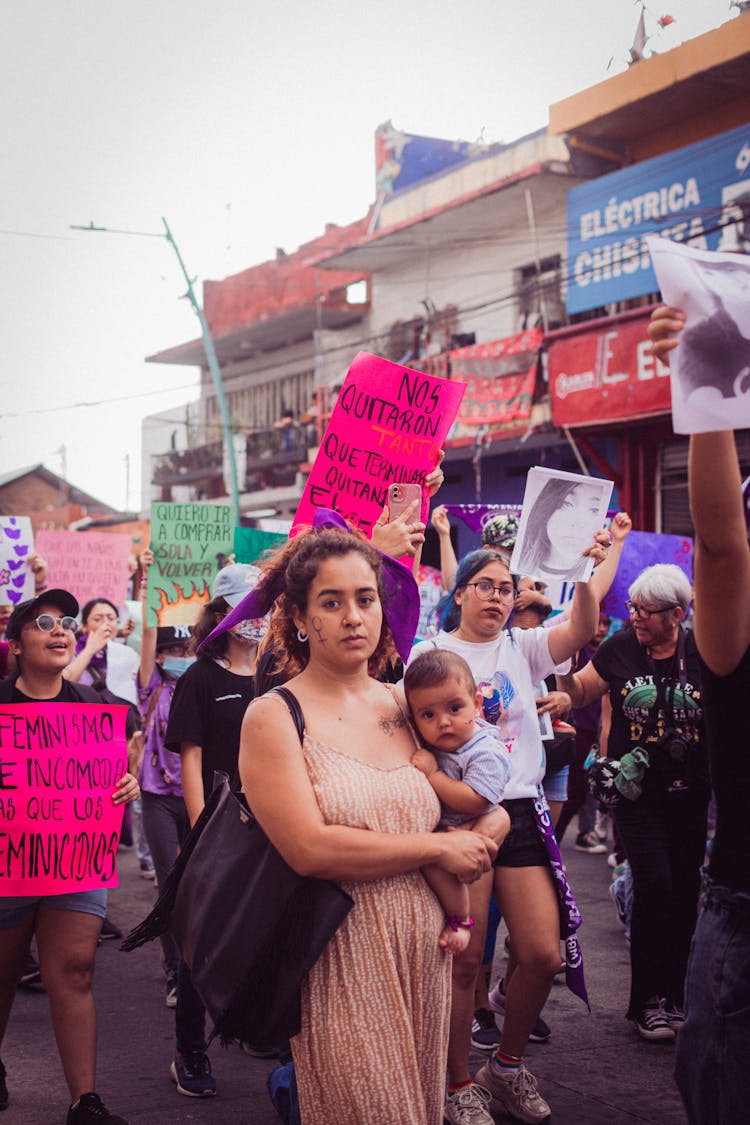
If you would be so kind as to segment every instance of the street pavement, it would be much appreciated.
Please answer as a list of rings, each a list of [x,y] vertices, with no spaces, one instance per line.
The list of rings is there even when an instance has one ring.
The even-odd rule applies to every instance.
[[[552,1125],[685,1125],[686,1118],[673,1082],[674,1046],[641,1041],[625,1018],[629,979],[628,950],[608,892],[611,872],[604,857],[575,852],[572,827],[562,853],[585,921],[580,929],[592,1013],[561,984],[555,982],[544,1015],[553,1033],[547,1044],[529,1045],[526,1060],[552,1110]],[[108,941],[99,948],[95,985],[99,1023],[98,1090],[106,1105],[133,1125],[236,1125],[278,1125],[279,1121],[268,1099],[264,1085],[272,1064],[214,1044],[210,1052],[219,1091],[216,1098],[193,1099],[178,1095],[168,1073],[173,1050],[174,1011],[166,1008],[157,942],[127,955],[119,950],[119,942]],[[0,1125],[64,1125],[68,1098],[50,1024],[45,992],[19,990],[2,1054],[8,1072],[11,1106],[0,1118]],[[110,893],[109,917],[126,932],[149,912],[154,893],[153,884],[140,878],[133,849],[119,850],[121,886]],[[497,1123],[511,1121],[494,1102]],[[503,930],[501,926],[497,964],[502,964]],[[485,1058],[476,1052],[471,1059],[476,1069]]]

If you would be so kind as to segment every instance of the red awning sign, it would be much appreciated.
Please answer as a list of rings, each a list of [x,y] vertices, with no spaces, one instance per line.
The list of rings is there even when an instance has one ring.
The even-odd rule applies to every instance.
[[[557,426],[582,426],[616,422],[671,412],[669,368],[654,356],[647,330],[650,312],[623,320],[598,321],[596,327],[584,328],[548,341],[548,368],[553,420]]]

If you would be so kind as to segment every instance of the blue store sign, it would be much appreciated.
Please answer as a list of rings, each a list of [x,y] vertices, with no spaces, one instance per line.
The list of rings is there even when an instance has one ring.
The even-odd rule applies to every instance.
[[[567,312],[577,313],[658,290],[644,237],[651,232],[703,249],[750,251],[750,124],[572,188],[568,196],[568,247]]]

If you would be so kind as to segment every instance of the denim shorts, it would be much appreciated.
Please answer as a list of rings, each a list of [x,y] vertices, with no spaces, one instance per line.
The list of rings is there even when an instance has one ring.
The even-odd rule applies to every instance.
[[[547,802],[566,802],[568,795],[568,781],[570,766],[563,766],[560,770],[549,771],[543,776],[542,785]]]
[[[106,913],[107,892],[104,888],[55,895],[0,897],[0,931],[14,929],[29,920],[39,907],[90,914],[103,919]]]
[[[534,809],[534,797],[505,800],[501,804],[510,817],[511,826],[507,836],[500,849],[494,862],[494,866],[519,868],[524,867],[549,866],[548,855],[537,825]]]

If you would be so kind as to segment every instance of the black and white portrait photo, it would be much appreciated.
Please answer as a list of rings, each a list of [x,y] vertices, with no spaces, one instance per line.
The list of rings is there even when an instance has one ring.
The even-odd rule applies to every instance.
[[[674,429],[678,434],[744,428],[750,425],[750,258],[740,254],[696,250],[662,239],[649,238],[649,246],[654,267],[665,302],[684,311],[687,319],[685,329],[670,361]]]
[[[512,573],[528,575],[538,580],[553,582],[557,580],[588,581],[593,567],[592,561],[581,553],[592,544],[595,532],[603,528],[613,482],[557,470],[535,467],[528,472],[519,532],[511,562]]]

